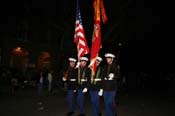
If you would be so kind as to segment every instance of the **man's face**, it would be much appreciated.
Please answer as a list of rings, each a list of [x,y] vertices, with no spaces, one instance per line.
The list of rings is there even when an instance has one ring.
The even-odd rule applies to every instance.
[[[80,61],[80,67],[82,67],[86,66],[87,62],[85,61]]]
[[[111,64],[113,60],[111,57],[107,57],[106,60],[108,64]]]
[[[75,66],[75,62],[71,61],[69,63],[70,67],[74,68],[73,67]]]
[[[100,62],[99,60],[96,60],[96,66],[99,66]]]

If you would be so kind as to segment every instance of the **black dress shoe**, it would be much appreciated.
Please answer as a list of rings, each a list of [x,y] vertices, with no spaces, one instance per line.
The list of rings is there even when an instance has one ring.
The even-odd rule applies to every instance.
[[[102,113],[99,113],[99,116],[102,116]]]
[[[72,116],[74,113],[75,112],[70,112],[66,115],[68,116]]]

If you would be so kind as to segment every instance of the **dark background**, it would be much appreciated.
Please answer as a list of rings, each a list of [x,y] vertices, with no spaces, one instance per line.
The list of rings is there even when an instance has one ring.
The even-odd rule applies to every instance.
[[[174,46],[172,33],[171,29],[172,21],[171,17],[172,11],[170,3],[153,0],[104,0],[106,10],[108,18],[107,24],[102,24],[102,35],[103,47],[100,54],[103,56],[105,52],[114,52],[117,56],[119,49],[120,51],[119,60],[122,72],[126,73],[133,72],[144,72],[155,73],[155,75],[159,75],[159,73],[165,73],[165,75],[169,73],[174,73],[174,57],[173,52]],[[1,1],[0,6],[0,12],[1,16],[0,21],[0,37],[2,52],[2,63],[7,64],[10,51],[15,46],[19,45],[23,46],[33,53],[30,57],[34,62],[39,51],[46,50],[50,51],[55,58],[52,62],[61,63],[57,61],[57,54],[62,54],[69,55],[76,52],[76,48],[73,42],[75,19],[75,10],[76,0],[54,0],[45,2],[41,0],[11,1],[7,0],[5,1]],[[80,0],[80,8],[87,41],[89,46],[91,46],[91,41],[93,29],[93,0]],[[122,46],[117,46],[120,41]]]

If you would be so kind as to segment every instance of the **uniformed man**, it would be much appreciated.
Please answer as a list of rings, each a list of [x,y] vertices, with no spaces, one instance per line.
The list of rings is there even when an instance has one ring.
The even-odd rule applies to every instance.
[[[64,74],[63,81],[67,83],[68,89],[67,96],[67,100],[68,108],[69,112],[68,112],[67,116],[70,116],[74,114],[74,104],[73,106],[74,102],[74,93],[76,92],[77,82],[77,72],[75,68],[76,60],[75,58],[68,58],[69,62],[69,66]]]
[[[102,96],[102,91],[103,93],[102,86],[102,73],[103,75],[102,66],[101,68],[100,64],[102,60],[102,59],[101,57],[97,57],[96,60],[96,67],[97,65],[95,75],[91,77],[91,81],[90,86],[89,88],[91,101],[93,109],[93,116],[101,116],[101,111],[99,101],[100,103],[100,96]]]
[[[105,55],[107,64],[104,66],[103,83],[103,89],[104,93],[103,95],[105,107],[105,110],[106,116],[116,116],[115,111],[116,111],[115,108],[115,100],[117,85],[117,79],[119,78],[117,72],[118,74],[118,68],[114,61],[115,55],[111,53],[106,53]]]
[[[80,113],[79,116],[85,116],[84,107],[84,98],[85,98],[84,94],[88,91],[88,86],[90,85],[88,85],[90,81],[91,76],[91,72],[90,67],[89,69],[87,65],[88,59],[87,57],[81,57],[80,60],[80,65],[78,71],[78,88],[77,86],[78,90],[77,98],[77,102],[79,109]]]

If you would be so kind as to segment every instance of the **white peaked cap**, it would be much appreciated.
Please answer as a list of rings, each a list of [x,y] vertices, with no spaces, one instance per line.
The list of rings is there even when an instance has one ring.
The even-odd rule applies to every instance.
[[[80,57],[80,61],[88,61],[88,58],[86,57]]]
[[[95,59],[101,62],[102,60],[102,58],[100,57],[98,57]]]
[[[115,55],[111,53],[107,53],[106,52],[105,57],[108,57],[115,58]]]
[[[74,58],[68,58],[69,61],[75,62],[78,61]]]

